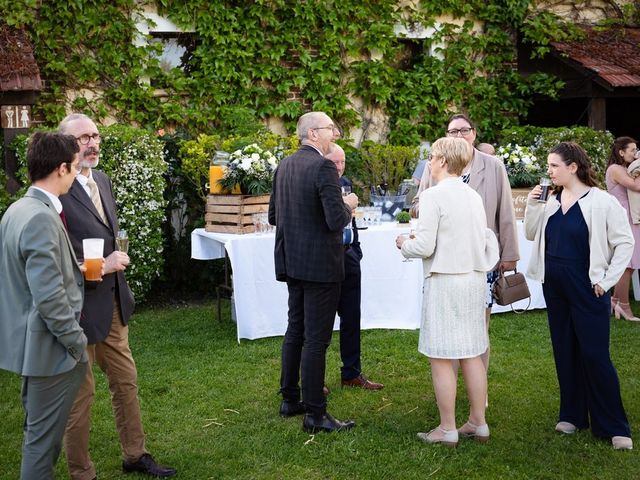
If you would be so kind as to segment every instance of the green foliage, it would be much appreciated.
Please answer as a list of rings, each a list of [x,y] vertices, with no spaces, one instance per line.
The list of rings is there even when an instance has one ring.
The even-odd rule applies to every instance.
[[[362,144],[360,151],[360,156],[363,171],[362,175],[359,179],[366,186],[372,186],[387,185],[387,191],[391,194],[395,193],[403,179],[411,178],[412,172],[416,165],[418,157],[418,148],[392,145],[382,145],[367,141]]]
[[[369,124],[372,109],[378,109],[388,117],[388,141],[400,145],[416,145],[423,139],[432,140],[442,135],[442,125],[452,110],[465,110],[477,121],[484,140],[493,141],[500,130],[517,123],[518,116],[526,113],[534,94],[554,97],[562,84],[546,75],[533,75],[523,78],[512,68],[516,58],[515,39],[519,33],[536,55],[542,54],[553,40],[566,38],[574,31],[549,13],[538,12],[534,0],[510,2],[426,1],[416,2],[344,0],[320,7],[317,2],[165,0],[155,2],[161,12],[186,30],[196,31],[185,69],[162,70],[156,56],[160,47],[137,42],[135,24],[145,5],[134,0],[49,2],[0,0],[0,16],[7,24],[27,28],[46,86],[37,106],[49,125],[55,125],[65,113],[66,94],[80,92],[70,106],[99,120],[111,114],[120,121],[155,128],[173,125],[198,133],[253,136],[250,119],[282,118],[290,130],[298,116],[309,108],[326,111],[345,131]],[[431,38],[406,40],[393,32],[396,25],[436,27]],[[440,15],[468,19],[460,24],[435,22]],[[289,99],[290,92],[300,92],[303,101]],[[155,85],[162,87],[163,96],[156,95]]]
[[[4,167],[4,156],[2,148],[0,148],[0,218],[2,216],[11,203],[23,196],[30,184],[28,177],[26,162],[26,151],[27,137],[23,135],[18,135],[13,141],[9,147],[14,152],[16,152],[17,164],[18,168],[16,175],[19,187],[17,191],[12,194],[9,192],[7,183],[8,179]]]
[[[130,241],[129,254],[132,262],[127,269],[127,280],[137,300],[142,301],[152,286],[154,280],[160,276],[163,265],[164,231],[162,227],[165,221],[165,202],[163,196],[165,185],[164,174],[168,168],[163,157],[163,145],[153,133],[130,127],[119,125],[115,125],[101,129],[103,140],[101,144],[101,156],[99,168],[111,177],[112,185],[116,202],[120,229],[127,230]]]
[[[529,147],[543,167],[546,168],[546,161],[549,151],[559,143],[565,141],[574,141],[583,147],[591,160],[594,171],[603,188],[605,184],[604,180],[608,157],[614,138],[609,131],[598,131],[588,127],[574,127],[548,128],[525,126],[508,129],[501,133],[501,144],[513,143]]]
[[[398,223],[400,223],[405,224],[410,222],[411,218],[410,214],[407,212],[403,211],[396,214],[395,218]]]

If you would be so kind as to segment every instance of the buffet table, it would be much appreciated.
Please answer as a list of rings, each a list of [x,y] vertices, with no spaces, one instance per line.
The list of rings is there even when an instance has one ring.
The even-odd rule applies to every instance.
[[[195,229],[191,235],[191,255],[193,259],[209,260],[228,256],[232,267],[233,300],[234,304],[238,338],[252,339],[284,335],[287,324],[287,283],[275,281],[273,252],[275,237],[274,233],[239,235],[207,232],[203,229]],[[364,257],[361,263],[362,273],[362,328],[418,329],[420,322],[423,277],[422,260],[414,259],[406,262],[395,245],[395,238],[402,233],[408,233],[409,227],[390,222],[359,231],[361,245]],[[522,221],[518,223],[521,258],[517,268],[524,272],[530,256],[531,243],[524,239]],[[530,308],[546,308],[540,283],[528,280],[530,290],[532,295]],[[511,311],[511,307],[494,306],[493,312]],[[516,304],[516,308],[526,308],[527,301]],[[335,328],[340,325],[337,318]]]

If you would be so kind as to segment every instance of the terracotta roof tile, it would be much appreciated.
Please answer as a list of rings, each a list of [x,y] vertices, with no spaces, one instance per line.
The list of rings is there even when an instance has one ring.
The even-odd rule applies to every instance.
[[[18,30],[1,23],[0,24],[0,91],[15,91],[38,90],[42,90],[42,83],[39,68],[33,54],[31,45],[24,31]]]
[[[594,72],[604,81],[613,87],[629,87],[640,86],[640,28],[622,27],[612,27],[606,30],[597,30],[592,27],[582,27],[585,32],[585,38],[579,41],[567,42],[552,42],[556,52],[580,64],[585,68]]]

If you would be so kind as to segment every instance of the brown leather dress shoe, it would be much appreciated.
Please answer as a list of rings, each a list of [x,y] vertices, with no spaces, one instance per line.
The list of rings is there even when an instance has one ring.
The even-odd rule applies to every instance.
[[[160,478],[165,478],[173,476],[176,474],[176,469],[170,467],[159,465],[149,453],[145,453],[135,462],[129,462],[123,461],[122,466],[124,473],[136,472],[140,472]]]
[[[362,388],[368,390],[380,390],[384,388],[383,384],[370,381],[364,374],[360,374],[360,375],[352,379],[346,380],[343,379],[341,383],[343,387],[346,386],[357,387]]]

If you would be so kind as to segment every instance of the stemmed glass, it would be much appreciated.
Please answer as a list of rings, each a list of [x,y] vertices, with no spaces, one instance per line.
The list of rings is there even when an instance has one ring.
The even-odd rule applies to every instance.
[[[119,230],[116,235],[116,246],[117,250],[122,252],[124,253],[128,253],[128,248],[129,242],[128,235],[126,231],[127,230]]]
[[[410,239],[414,239],[417,227],[417,220],[415,219],[411,219],[410,222],[410,231],[408,237]],[[411,258],[406,258],[402,261],[405,262],[411,262],[414,260]]]

